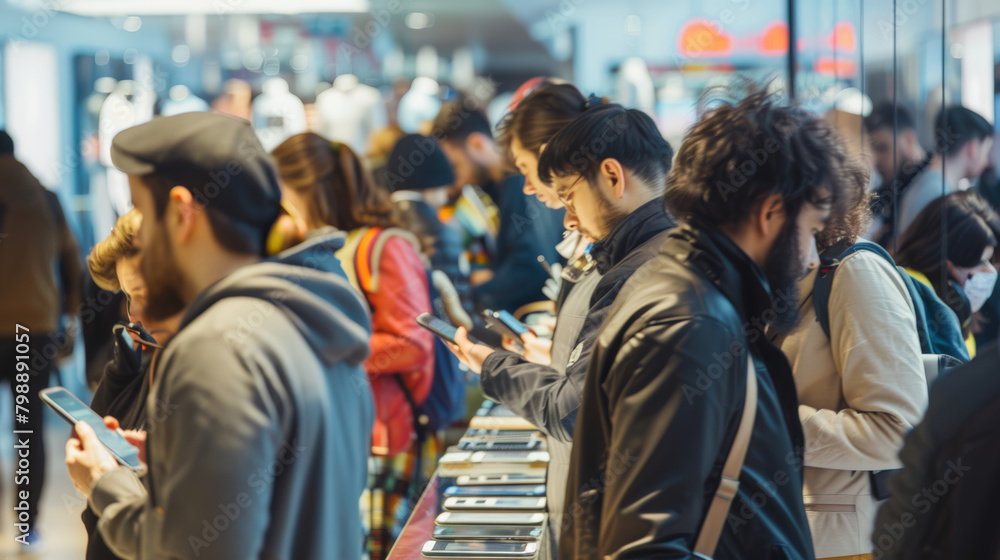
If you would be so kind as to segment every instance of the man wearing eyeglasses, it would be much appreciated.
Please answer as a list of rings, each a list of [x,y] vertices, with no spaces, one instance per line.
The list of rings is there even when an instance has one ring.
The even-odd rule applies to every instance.
[[[649,117],[642,112],[617,105],[605,105],[585,112],[553,137],[542,152],[539,165],[539,178],[554,187],[566,209],[565,227],[578,230],[595,240],[587,260],[601,277],[591,297],[582,328],[572,348],[552,354],[569,356],[565,363],[535,364],[516,354],[470,343],[464,329],[459,329],[453,351],[476,372],[480,372],[484,394],[534,423],[547,436],[550,456],[547,491],[551,526],[554,541],[563,522],[562,508],[571,444],[583,384],[593,347],[606,314],[624,282],[657,251],[674,221],[663,209],[662,194],[674,151]]]

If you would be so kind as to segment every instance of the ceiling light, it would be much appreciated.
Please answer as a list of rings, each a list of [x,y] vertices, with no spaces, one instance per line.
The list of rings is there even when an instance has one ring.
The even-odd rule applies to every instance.
[[[133,32],[137,31],[141,28],[142,22],[141,18],[135,16],[131,16],[124,19],[122,26],[123,29],[129,32]]]
[[[87,16],[113,16],[124,12],[140,15],[179,15],[202,14],[220,15],[243,14],[276,14],[327,13],[362,13],[371,10],[370,0],[285,0],[278,2],[267,0],[146,0],[142,1],[130,0],[61,0],[56,9],[62,11]]]
[[[417,30],[429,28],[433,25],[433,16],[427,13],[419,12],[411,12],[405,18],[405,23],[407,27]]]
[[[179,44],[172,48],[172,59],[175,63],[179,65],[183,65],[190,61],[190,50],[188,46],[183,44]]]

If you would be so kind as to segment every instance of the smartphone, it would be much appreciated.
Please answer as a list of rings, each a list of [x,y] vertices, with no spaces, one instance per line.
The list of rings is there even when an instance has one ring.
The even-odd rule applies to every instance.
[[[472,439],[463,439],[457,445],[458,449],[466,451],[523,451],[540,450],[543,445],[542,439],[536,439],[525,441],[494,441],[476,438]]]
[[[450,324],[428,313],[423,313],[416,318],[416,322],[421,326],[448,342],[454,344],[457,328]]]
[[[501,313],[505,314],[513,322],[527,330],[524,326],[506,311],[497,312],[487,309],[482,312],[487,327],[503,335],[512,340],[517,354],[522,354],[526,351],[523,345],[523,336],[524,332],[520,329],[512,328],[509,323],[501,318]]]
[[[79,421],[84,421],[93,428],[99,440],[109,451],[119,463],[135,471],[142,471],[144,467],[139,459],[137,448],[127,441],[120,431],[115,431],[107,428],[102,418],[79,399],[63,387],[50,387],[39,392],[41,400],[49,406],[68,422],[74,425]]]
[[[549,461],[550,457],[548,451],[478,451],[472,453],[468,460],[473,463],[534,463],[538,462],[545,463]]]
[[[522,338],[524,334],[528,334],[531,330],[525,324],[515,318],[512,314],[505,310],[502,310],[494,312],[494,316],[510,330],[516,334],[518,338]]]
[[[538,512],[515,512],[511,513],[493,512],[444,512],[439,514],[435,521],[436,525],[490,525],[495,526],[518,525],[539,526],[544,522],[546,514]]]
[[[522,485],[491,485],[469,486],[450,486],[442,493],[446,497],[487,497],[491,496],[502,497],[544,497],[546,489],[545,484],[524,484]]]
[[[445,499],[443,505],[444,509],[450,511],[460,510],[465,511],[478,511],[482,510],[503,511],[544,511],[546,504],[546,497],[452,497]]]
[[[480,439],[493,441],[514,442],[523,442],[530,441],[539,437],[540,432],[533,430],[509,430],[487,429],[481,429],[469,428],[462,439]]]
[[[456,484],[460,486],[481,485],[512,485],[535,484],[544,484],[546,480],[544,475],[536,475],[525,473],[508,473],[505,474],[460,475],[456,480]]]
[[[437,540],[466,541],[464,540],[479,541],[537,541],[542,533],[542,527],[518,526],[488,526],[466,525],[455,525],[451,526],[436,526],[431,536]]]
[[[455,335],[457,331],[456,327],[437,317],[429,313],[423,313],[416,318],[417,324],[430,331],[449,343],[455,344]],[[489,346],[470,335],[468,335],[469,341],[474,344]]]
[[[450,557],[473,558],[533,558],[537,550],[537,543],[533,542],[514,543],[502,542],[465,542],[428,540],[421,551],[425,557]]]
[[[523,418],[515,416],[475,416],[469,420],[469,427],[473,429],[500,430],[528,430],[537,431],[538,427],[533,424],[529,421]]]

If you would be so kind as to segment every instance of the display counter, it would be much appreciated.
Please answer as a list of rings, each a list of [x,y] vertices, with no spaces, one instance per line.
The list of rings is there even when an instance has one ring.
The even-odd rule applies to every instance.
[[[421,560],[429,558],[473,559],[478,558],[520,558],[548,560],[551,555],[544,511],[544,500],[545,466],[548,456],[543,438],[531,424],[514,416],[502,406],[487,402],[477,413],[469,431],[457,446],[449,448],[442,457],[434,474],[389,555],[388,560]],[[483,556],[475,552],[451,551],[450,548],[490,548],[498,545],[515,553],[522,548],[534,553],[505,556]],[[430,540],[431,546],[448,556],[425,556],[423,550]],[[434,531],[439,527],[448,527],[440,530],[436,540]],[[459,537],[465,532],[474,532],[473,536]]]

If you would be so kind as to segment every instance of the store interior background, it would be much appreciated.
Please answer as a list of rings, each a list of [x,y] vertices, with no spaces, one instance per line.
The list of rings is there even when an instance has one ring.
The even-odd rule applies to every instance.
[[[549,75],[571,80],[582,90],[649,111],[675,148],[695,116],[694,103],[705,89],[740,74],[767,81],[813,111],[830,115],[859,150],[863,142],[861,118],[875,104],[892,100],[912,112],[924,147],[934,145],[933,119],[943,100],[968,106],[995,124],[1000,101],[1000,2],[989,0],[555,0],[0,0],[0,125],[14,137],[18,156],[47,187],[58,193],[84,257],[95,242],[106,235],[123,204],[105,167],[108,132],[99,130],[99,114],[109,95],[128,95],[133,114],[119,117],[147,120],[157,114],[210,107],[233,77],[250,83],[254,97],[285,84],[306,105],[307,126],[323,127],[316,97],[332,87],[354,90],[353,80],[376,89],[382,97],[370,113],[370,126],[397,123],[411,133],[435,114],[440,102],[463,93],[480,100],[495,123],[515,89],[532,76]],[[85,536],[78,514],[85,505],[69,484],[62,461],[67,426],[54,415],[48,418],[49,446],[48,486],[40,525],[50,558],[81,558]],[[15,552],[9,505],[13,475],[10,398],[0,395],[1,508],[0,513],[0,554]],[[82,342],[73,359],[63,364],[57,382],[84,396]],[[361,133],[353,146],[362,154],[367,150]],[[396,106],[410,107],[397,119]]]

